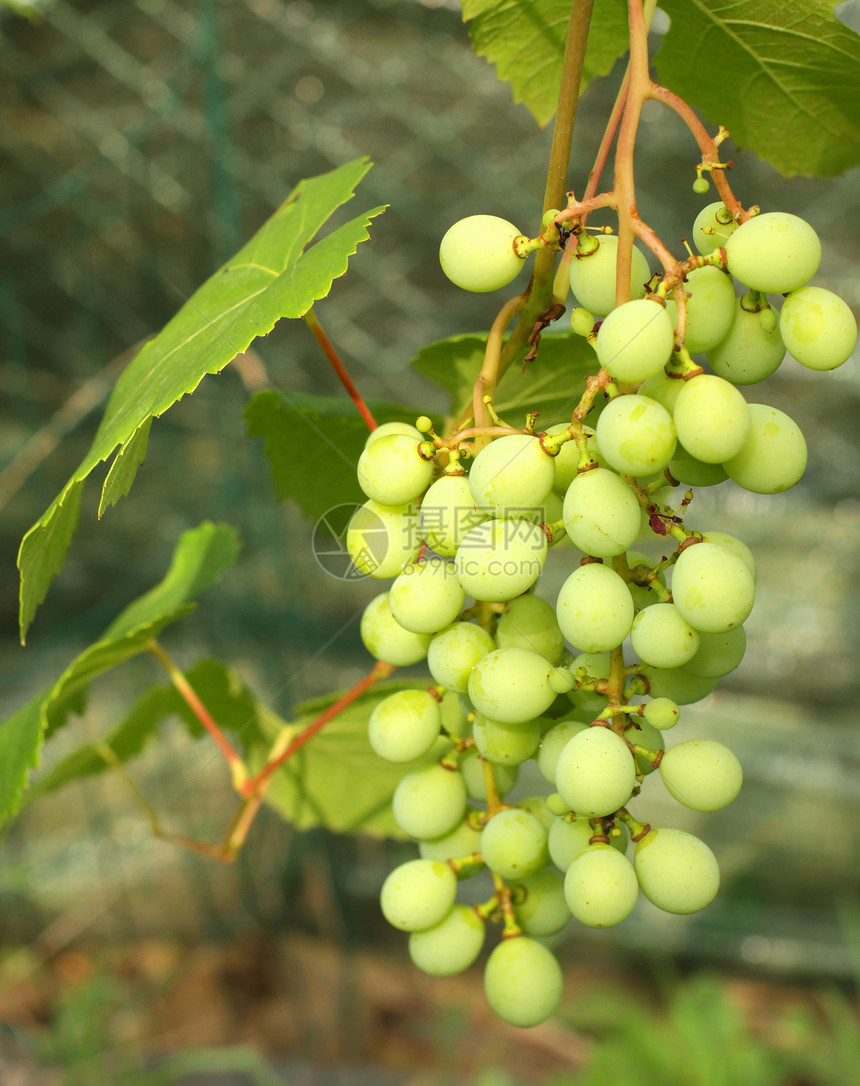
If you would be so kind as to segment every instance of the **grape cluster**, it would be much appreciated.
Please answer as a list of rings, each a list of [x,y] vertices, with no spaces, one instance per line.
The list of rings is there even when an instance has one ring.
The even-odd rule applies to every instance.
[[[381,426],[371,434],[357,468],[367,501],[350,524],[346,543],[357,570],[392,584],[369,603],[360,622],[363,642],[376,659],[400,667],[426,660],[433,684],[397,690],[378,701],[369,722],[369,743],[382,758],[407,767],[392,799],[395,821],[419,846],[420,857],[396,867],[382,886],[382,911],[391,924],[409,934],[409,952],[419,969],[446,976],[469,967],[482,951],[487,921],[501,921],[502,936],[485,963],[486,998],[503,1019],[523,1027],[550,1016],[561,998],[561,969],[545,941],[574,918],[591,927],[615,926],[631,912],[640,894],[667,913],[690,914],[710,904],[719,889],[719,866],[709,846],[684,830],[641,822],[630,810],[651,773],[678,803],[700,812],[729,805],[741,789],[742,769],[733,752],[711,738],[664,745],[684,706],[702,699],[741,662],[745,647],[744,623],[754,604],[756,567],[748,546],[720,530],[689,524],[690,490],[676,503],[673,486],[714,486],[729,478],[756,494],[784,491],[802,477],[808,455],[801,431],[789,417],[767,404],[749,403],[739,389],[772,374],[788,349],[801,364],[826,371],[847,360],[857,331],[845,302],[808,282],[818,267],[821,249],[813,229],[791,214],[761,214],[738,225],[720,203],[700,213],[692,234],[700,255],[679,265],[684,273],[651,278],[645,255],[635,250],[630,300],[615,307],[616,240],[583,235],[569,275],[577,303],[573,330],[588,335],[601,365],[569,422],[536,433],[532,415],[520,431],[500,424],[439,439],[427,418]],[[519,267],[513,225],[484,216],[457,223],[443,241],[442,262],[455,282],[479,291],[509,280]],[[534,593],[551,546],[570,569],[553,606]],[[522,765],[531,759],[547,783],[546,794],[508,802]],[[481,905],[457,903],[458,884],[488,869],[493,889]],[[779,313],[766,295],[786,294]]]

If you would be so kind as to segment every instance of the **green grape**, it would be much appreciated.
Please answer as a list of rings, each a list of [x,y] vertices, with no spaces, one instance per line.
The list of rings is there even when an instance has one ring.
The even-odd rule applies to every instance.
[[[722,633],[709,634],[704,632],[700,636],[700,646],[696,654],[685,665],[686,670],[693,675],[705,678],[721,678],[737,668],[743,657],[746,646],[746,635],[743,625]]]
[[[368,436],[365,443],[365,447],[380,438],[386,436],[393,434],[408,435],[416,444],[426,439],[424,436],[414,425],[404,422],[392,421],[377,426]]]
[[[674,603],[682,617],[696,630],[711,633],[721,633],[742,624],[751,612],[755,597],[755,582],[746,564],[734,554],[712,543],[703,542],[686,547],[680,554],[674,566],[672,577],[672,594]]]
[[[562,445],[557,455],[553,458],[554,474],[553,490],[563,495],[579,473],[580,452],[575,440],[570,440]],[[592,461],[597,464],[601,462],[594,429],[583,425],[582,430],[586,438],[586,447]],[[567,422],[548,427],[546,434],[551,437],[568,430]]]
[[[680,708],[676,702],[667,697],[655,697],[644,706],[644,719],[653,727],[659,730],[667,730],[673,727],[678,722],[680,715]],[[703,639],[707,637],[717,637],[726,635],[706,635],[700,635]]]
[[[581,815],[600,817],[614,813],[628,801],[635,785],[635,767],[633,757],[625,741],[617,734],[604,727],[596,726],[581,732],[570,739],[559,755],[555,781],[557,790],[570,809]]]
[[[660,601],[660,597],[656,590],[648,585],[641,585],[631,581],[628,586],[637,611]],[[632,572],[638,573],[637,567],[644,567],[651,572],[657,564],[657,560],[646,555],[639,551],[630,550],[627,554],[628,566]],[[657,582],[665,588],[665,579],[661,572],[657,577]]]
[[[735,799],[741,788],[743,776],[741,766],[735,755],[726,746],[711,740],[689,740],[671,747],[664,755],[659,768],[663,782],[670,794],[683,805],[696,811],[713,811],[723,808]]]
[[[706,266],[689,272],[684,282],[679,288],[689,294],[687,301],[687,320],[684,344],[690,354],[701,354],[716,347],[728,334],[735,316],[736,302],[734,289],[731,278],[718,267]]]
[[[507,516],[512,511],[526,511],[541,506],[552,488],[554,480],[553,457],[542,449],[539,437],[526,434],[512,434],[497,438],[484,447],[475,458],[468,477],[471,493],[476,507],[495,516]]]
[[[496,638],[500,648],[525,648],[541,655],[551,664],[557,664],[562,656],[564,640],[556,618],[555,611],[549,603],[534,595],[524,595],[509,602],[499,620],[496,631]]]
[[[369,501],[358,508],[351,518],[346,535],[346,547],[354,567],[358,572],[380,579],[395,577],[402,569],[416,558],[421,546],[417,506],[413,505],[390,507]]]
[[[704,541],[719,546],[740,558],[749,570],[754,582],[756,581],[757,575],[756,563],[751,550],[741,539],[720,530],[708,529],[701,532]]]
[[[461,774],[437,763],[417,769],[405,775],[398,784],[392,798],[393,815],[398,826],[407,834],[415,838],[433,840],[449,833],[463,820],[466,809],[466,788]]]
[[[516,784],[519,772],[518,764],[504,764],[498,760],[490,759],[476,748],[467,750],[461,756],[459,766],[470,798],[485,802],[487,798],[485,774],[485,760],[490,763],[497,792],[500,797],[504,797]],[[475,717],[481,720],[486,718]]]
[[[574,545],[585,553],[599,557],[610,557],[624,553],[637,537],[641,521],[640,506],[631,488],[612,470],[597,467],[576,477],[570,485],[564,498],[563,515],[565,529]]]
[[[489,955],[484,974],[485,994],[491,1007],[505,1022],[520,1027],[532,1027],[548,1019],[557,1009],[562,993],[563,981],[561,969],[556,958],[543,944],[527,936],[518,936],[502,940]]]
[[[386,760],[397,763],[406,762],[422,757],[429,752],[440,733],[440,717],[439,704],[427,690],[402,690],[390,695],[378,703],[371,714],[368,726],[368,739],[375,752]]]
[[[608,652],[598,653],[579,653],[568,666],[573,676],[580,668],[584,668],[588,677],[599,680],[608,679],[610,670],[610,656]],[[608,703],[608,698],[601,694],[588,690],[570,691],[569,697],[571,702],[579,709],[589,714],[591,719],[595,718]]]
[[[693,242],[700,254],[707,255],[719,247],[724,247],[728,239],[737,228],[737,224],[721,201],[715,201],[701,210],[695,220],[693,228]]]
[[[433,459],[424,459],[419,453],[417,443],[407,434],[388,434],[368,444],[360,456],[357,469],[358,482],[367,497],[383,505],[396,506],[412,502],[426,490],[432,481],[433,471]]]
[[[628,634],[632,625],[634,611],[632,597],[622,577],[606,566],[596,563],[588,563],[574,571],[563,584],[557,599],[557,615],[560,628],[568,641],[584,652],[593,653],[606,652],[619,646]]]
[[[457,886],[457,879],[449,865],[436,861],[424,859],[415,859],[398,866],[386,877],[381,890],[380,901],[383,914],[388,922],[398,929],[411,932],[424,930],[438,924],[451,910],[455,901]]]
[[[601,366],[616,380],[638,382],[646,379],[661,370],[669,360],[674,346],[674,333],[670,316],[662,305],[646,298],[625,303],[613,310],[604,320],[596,337],[595,346]]]
[[[472,707],[466,708],[455,690],[446,690],[442,697],[440,705],[440,716],[442,729],[453,738],[465,738],[471,735],[471,722],[468,717]]]
[[[661,668],[670,668],[682,666],[694,655],[699,646],[700,634],[686,622],[673,603],[655,603],[641,610],[634,619],[631,631],[631,645],[642,662]]]
[[[718,679],[694,675],[684,667],[669,669],[659,669],[646,665],[639,669],[648,682],[650,695],[656,699],[665,697],[680,705],[693,704],[708,696],[718,686]]]
[[[700,176],[699,175],[693,183],[692,187],[694,192],[698,194],[704,194],[708,192],[710,188],[710,184],[706,177]]]
[[[547,536],[540,527],[523,519],[490,519],[468,532],[458,548],[455,560],[458,578],[466,593],[479,601],[498,602],[510,600],[531,588],[543,569],[548,549]]]
[[[764,327],[764,323],[771,323],[770,318],[776,318],[776,310],[760,295],[747,294],[737,301],[732,325],[724,339],[706,354],[708,363],[715,374],[737,385],[745,386],[762,381],[776,371],[785,357],[785,346],[775,319],[770,328]]]
[[[549,857],[547,847],[547,831],[538,818],[530,812],[517,807],[503,809],[490,818],[483,828],[480,849],[486,864],[493,872],[505,879],[523,878],[533,874],[546,864]]]
[[[548,831],[548,848],[551,860],[560,871],[566,872],[572,862],[589,844],[590,839],[595,835],[595,828],[587,817],[575,816],[570,820],[565,816],[555,818]],[[625,825],[619,824],[617,837],[610,834],[610,844],[621,853],[625,852],[628,841],[628,833]]]
[[[536,758],[537,767],[543,776],[551,783],[555,783],[556,770],[559,754],[570,738],[587,728],[588,724],[582,721],[565,719],[559,722],[549,729],[541,738]]]
[[[552,704],[556,696],[549,683],[553,668],[544,657],[527,649],[517,648],[505,648],[491,652],[473,667],[469,677],[468,690],[470,700],[479,713],[503,724],[520,724],[531,720],[540,715]]]
[[[597,423],[596,434],[601,453],[610,467],[623,474],[638,476],[661,472],[669,462],[676,446],[676,432],[672,416],[661,404],[642,395],[620,395],[613,398],[602,411]]]
[[[857,342],[857,324],[850,307],[833,292],[814,286],[806,286],[789,294],[782,307],[779,319],[779,332],[790,354],[800,363],[810,369],[818,371],[831,370],[843,364],[850,357]]]
[[[676,401],[673,415],[679,441],[692,456],[707,463],[721,463],[733,456],[741,449],[750,432],[750,416],[747,404],[742,394],[728,381],[713,375],[700,374],[686,382]]]
[[[485,215],[471,215],[453,224],[444,235],[440,244],[439,257],[443,272],[456,285],[471,292],[486,292],[496,290],[510,283],[522,268],[525,259],[517,256],[512,244],[521,233],[513,224],[497,216]]]
[[[519,765],[531,758],[537,748],[541,735],[540,727],[534,720],[525,723],[509,724],[503,723],[490,719],[479,713],[475,718],[473,725],[473,734],[477,749],[486,760],[503,767]]]
[[[639,887],[633,867],[622,853],[605,843],[597,843],[587,847],[568,866],[564,879],[564,895],[572,915],[581,922],[592,927],[606,927],[616,925],[628,916],[637,900]]]
[[[456,905],[440,923],[429,929],[413,932],[409,938],[409,954],[414,964],[425,973],[436,976],[452,976],[468,968],[477,958],[483,945],[485,934],[485,923],[471,907],[464,905]]]
[[[789,416],[775,408],[761,404],[749,404],[751,423],[748,438],[738,452],[723,465],[731,478],[743,488],[754,493],[771,494],[789,489],[803,476],[807,461],[807,447],[802,433],[797,425]]]
[[[554,816],[566,815],[571,813],[568,807],[561,798],[557,792],[553,792],[546,797],[546,806],[548,811]]]
[[[537,818],[547,832],[554,821],[555,816],[550,810],[547,804],[547,797],[540,795],[526,797],[518,801],[517,806],[522,809],[528,812]]]
[[[487,519],[487,514],[476,508],[467,476],[445,475],[434,482],[426,492],[420,507],[420,533],[433,551],[445,557],[453,557],[466,534]]]
[[[716,858],[705,843],[685,831],[671,828],[653,829],[638,842],[634,859],[634,869],[642,892],[655,905],[667,912],[677,914],[690,914],[707,906],[714,898],[719,888],[720,876]]]
[[[780,212],[773,212],[758,215],[742,223],[725,244],[728,272],[752,289],[767,293],[788,293],[804,285],[817,271],[821,257],[821,245],[818,236],[810,225],[796,215]]]
[[[657,402],[671,414],[674,409],[674,405],[678,395],[685,383],[682,379],[670,377],[663,368],[641,383],[637,394]]]
[[[451,831],[437,838],[418,841],[419,854],[422,858],[446,862],[463,858],[480,851],[480,839],[481,831],[471,824],[468,817],[475,809],[471,808],[464,819],[457,824]],[[481,863],[464,867],[458,872],[457,878],[467,878],[475,874],[481,867]]]
[[[515,915],[518,923],[526,935],[544,937],[555,934],[563,929],[569,920],[570,916],[564,893],[564,880],[562,875],[551,867],[546,866],[533,875],[514,884],[519,889],[515,897]]]
[[[580,245],[570,265],[570,286],[579,304],[596,316],[603,317],[615,308],[616,290],[616,270],[618,238],[614,235],[604,235],[594,240],[597,244],[595,249],[589,244]],[[646,292],[646,285],[651,275],[647,260],[641,250],[634,246],[632,254],[630,284],[630,299],[643,299]]]
[[[459,693],[467,693],[469,676],[473,666],[496,647],[495,641],[489,633],[481,627],[472,622],[456,622],[430,639],[427,655],[428,667],[435,682],[441,686]]]
[[[457,578],[453,563],[440,558],[429,558],[406,566],[401,574],[396,578],[389,591],[389,606],[394,617],[401,626],[416,633],[436,633],[450,625],[457,617],[465,602],[465,594]]]
[[[717,463],[706,463],[694,457],[678,442],[673,456],[668,465],[668,469],[673,478],[689,486],[708,486],[717,485],[727,479],[728,475],[722,465]]]
[[[388,601],[388,592],[377,595],[368,605],[363,612],[360,624],[360,636],[366,648],[376,659],[395,666],[407,666],[418,662],[426,657],[431,638],[429,634],[420,634],[406,630],[397,623],[391,613]]]

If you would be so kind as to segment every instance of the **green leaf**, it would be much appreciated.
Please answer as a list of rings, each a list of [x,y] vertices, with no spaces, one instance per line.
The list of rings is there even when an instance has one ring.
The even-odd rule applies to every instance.
[[[357,482],[356,467],[368,436],[367,426],[346,397],[324,397],[292,393],[288,395],[278,390],[265,390],[255,394],[244,410],[248,437],[263,438],[265,454],[269,461],[271,477],[279,499],[296,501],[305,517],[315,520],[338,504],[366,501]],[[367,404],[377,422],[402,421],[413,423],[422,411],[386,403],[372,402]]]
[[[514,100],[525,105],[542,127],[556,112],[561,79],[563,56],[571,8],[571,0],[462,0],[463,19],[470,21],[470,33],[475,53],[488,59],[496,67],[499,79],[511,81]],[[616,60],[628,50],[626,0],[595,0],[580,90],[584,89],[594,77],[608,74]]]
[[[168,625],[194,608],[193,598],[216,582],[224,571],[235,559],[238,549],[236,533],[230,526],[205,523],[183,534],[177,545],[168,574],[160,584],[127,607],[96,643],[77,656],[58,680],[0,726],[0,824],[17,810],[31,770],[38,767],[44,739],[58,730],[73,712],[80,712],[89,685],[97,676],[146,650],[151,641]]]
[[[391,682],[377,686],[350,705],[296,752],[273,777],[265,800],[299,829],[322,825],[339,832],[360,832],[379,836],[404,837],[393,818],[390,803],[395,788],[404,774],[417,766],[439,758],[451,744],[441,740],[428,756],[413,763],[396,765],[385,761],[372,750],[367,738],[367,728],[370,715],[377,704],[395,690],[415,686],[414,682]],[[298,706],[291,733],[298,733],[340,697],[341,693],[333,694]],[[268,749],[260,746],[249,757],[249,767],[254,774],[265,765]]]
[[[219,372],[258,336],[268,334],[281,317],[302,317],[318,299],[326,296],[334,279],[345,273],[349,257],[367,237],[371,219],[385,209],[379,207],[348,222],[310,248],[304,248],[335,210],[353,195],[354,188],[370,167],[367,159],[359,159],[318,177],[300,182],[284,203],[239,253],[202,285],[157,336],[143,346],[117,382],[89,453],[55,501],[24,538],[18,557],[21,574],[20,626],[22,639],[52,580],[61,567],[75,528],[82,481],[119,446],[120,463],[109,471],[100,502],[100,512],[129,489],[145,449],[144,427],[185,395],[193,392],[205,375]]]
[[[660,0],[672,22],[655,60],[659,77],[674,92],[698,107],[709,122],[726,126],[737,146],[750,148],[785,175],[806,174],[829,177],[860,163],[860,36],[836,20],[832,1],[820,0]]]
[[[594,351],[583,338],[571,333],[549,332],[542,334],[538,356],[526,364],[525,375],[515,363],[498,384],[495,402],[496,411],[511,425],[522,425],[528,412],[539,411],[538,430],[568,420],[584,389],[586,374],[595,372],[598,368]],[[488,335],[481,333],[451,337],[422,349],[411,364],[418,373],[442,387],[451,397],[451,415],[459,417],[471,402],[473,384],[481,369]]]

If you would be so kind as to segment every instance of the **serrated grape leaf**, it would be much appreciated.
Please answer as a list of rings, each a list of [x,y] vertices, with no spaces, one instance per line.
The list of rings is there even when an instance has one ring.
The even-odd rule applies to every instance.
[[[264,390],[254,395],[244,410],[248,437],[263,439],[265,455],[269,461],[271,478],[280,501],[294,500],[306,517],[316,520],[335,505],[366,501],[357,481],[355,468],[368,436],[367,426],[350,401],[343,397],[326,397]],[[383,402],[370,402],[368,406],[377,422],[400,421],[414,423],[422,411]]]
[[[785,175],[806,174],[828,177],[860,163],[860,36],[835,19],[833,2],[820,0],[661,0],[661,6],[673,21],[654,60],[661,82],[699,108],[709,122],[727,127],[736,145],[751,149]]]
[[[117,382],[89,453],[44,515],[25,535],[19,552],[21,640],[62,563],[73,534],[83,480],[119,447],[120,465],[108,474],[101,498],[100,511],[128,490],[143,454],[143,427],[197,387],[205,375],[219,372],[258,336],[268,334],[280,318],[302,317],[318,299],[327,295],[334,279],[342,275],[359,243],[368,238],[368,225],[384,208],[378,207],[350,221],[309,248],[305,247],[338,207],[346,201],[371,164],[363,157],[322,175],[300,182],[284,203],[240,251],[198,289],[158,335],[144,344]]]
[[[384,761],[371,749],[367,736],[368,720],[375,706],[393,691],[416,685],[405,681],[380,684],[345,709],[294,754],[273,777],[265,798],[283,817],[301,829],[321,825],[338,832],[360,832],[377,836],[404,837],[391,813],[391,798],[398,783],[405,773],[418,766],[439,758],[451,744],[440,739],[429,755],[412,763],[396,764]],[[291,729],[298,733],[342,695],[336,692],[299,706]],[[267,747],[261,746],[249,754],[249,767],[253,773],[262,769],[269,751]]]
[[[568,422],[584,388],[586,374],[597,372],[598,366],[594,351],[583,338],[571,333],[549,332],[542,334],[538,356],[526,364],[526,373],[515,363],[505,374],[497,387],[494,407],[506,422],[515,426],[524,426],[526,412],[540,411],[536,429],[541,430],[560,422]],[[422,349],[411,364],[416,371],[448,392],[451,398],[451,415],[459,417],[471,402],[473,384],[481,369],[487,340],[485,332],[451,337]]]
[[[463,19],[468,21],[474,52],[486,58],[495,66],[500,79],[511,82],[514,100],[526,106],[541,126],[545,125],[556,111],[561,79],[563,56],[571,9],[571,0],[462,0]],[[608,74],[617,58],[625,53],[628,47],[628,10],[625,0],[595,0],[584,64],[581,91],[594,77]]]
[[[206,522],[182,535],[176,547],[169,572],[161,583],[127,607],[97,642],[78,655],[57,681],[0,725],[0,824],[18,809],[31,770],[38,767],[45,738],[58,730],[73,712],[80,711],[89,684],[99,675],[144,651],[161,630],[194,608],[193,598],[216,582],[239,553],[235,530],[230,527]]]
[[[151,417],[145,420],[134,432],[131,438],[122,445],[114,457],[104,483],[98,511],[99,519],[108,506],[114,506],[118,500],[128,494],[139,466],[145,460],[149,433],[152,421]]]

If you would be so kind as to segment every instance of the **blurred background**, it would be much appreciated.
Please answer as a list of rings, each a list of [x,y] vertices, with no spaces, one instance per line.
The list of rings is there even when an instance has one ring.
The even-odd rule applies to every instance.
[[[771,499],[725,485],[696,494],[695,525],[734,532],[753,547],[761,571],[746,660],[710,697],[684,711],[683,738],[718,737],[743,761],[746,788],[729,809],[702,817],[654,794],[647,816],[700,833],[719,856],[724,883],[716,904],[693,918],[670,917],[642,904],[621,927],[603,933],[572,926],[557,943],[567,976],[565,1003],[554,1022],[525,1033],[493,1021],[482,1000],[480,970],[437,984],[410,968],[404,942],[378,916],[378,886],[410,846],[315,831],[301,835],[265,810],[232,868],[155,840],[122,783],[108,776],[72,787],[30,808],[8,831],[0,861],[0,1076],[3,1086],[87,1083],[481,1083],[847,1083],[860,1081],[856,988],[860,959],[860,733],[857,728],[860,528],[857,358],[831,374],[812,374],[788,359],[761,391],[747,392],[788,412],[808,435],[811,463],[800,485]],[[231,365],[157,423],[131,496],[98,521],[92,482],[69,556],[22,648],[17,642],[16,547],[88,449],[109,391],[135,344],[159,329],[192,291],[260,225],[299,180],[365,154],[376,163],[345,213],[391,204],[317,313],[365,396],[442,409],[445,399],[408,369],[419,347],[449,335],[489,327],[499,299],[456,291],[438,269],[438,239],[462,215],[496,213],[536,232],[549,142],[486,62],[473,56],[454,0],[44,0],[26,18],[0,7],[0,119],[4,204],[0,211],[0,612],[3,719],[55,678],[129,601],[161,578],[179,533],[206,518],[235,523],[245,544],[237,566],[164,641],[183,667],[204,655],[226,659],[284,717],[302,699],[354,683],[369,667],[355,622],[332,644],[331,637],[377,590],[332,579],[313,561],[310,524],[276,500],[259,442],[245,439],[241,408],[262,384],[332,395],[341,391],[303,322],[282,322],[245,365]],[[732,182],[742,202],[803,215],[823,238],[824,256],[817,282],[860,306],[860,171],[833,179],[781,178],[751,153],[732,147]],[[171,830],[217,841],[233,808],[225,769],[176,725],[130,771]],[[653,102],[645,109],[637,162],[640,212],[677,252],[705,198],[693,195],[695,148],[677,120]],[[95,685],[89,708],[45,752],[50,766],[78,741],[103,734],[157,672],[138,660]],[[621,73],[587,89],[577,123],[570,184],[583,189]],[[547,599],[565,574],[560,565],[545,576]],[[856,28],[858,3],[838,7]]]

